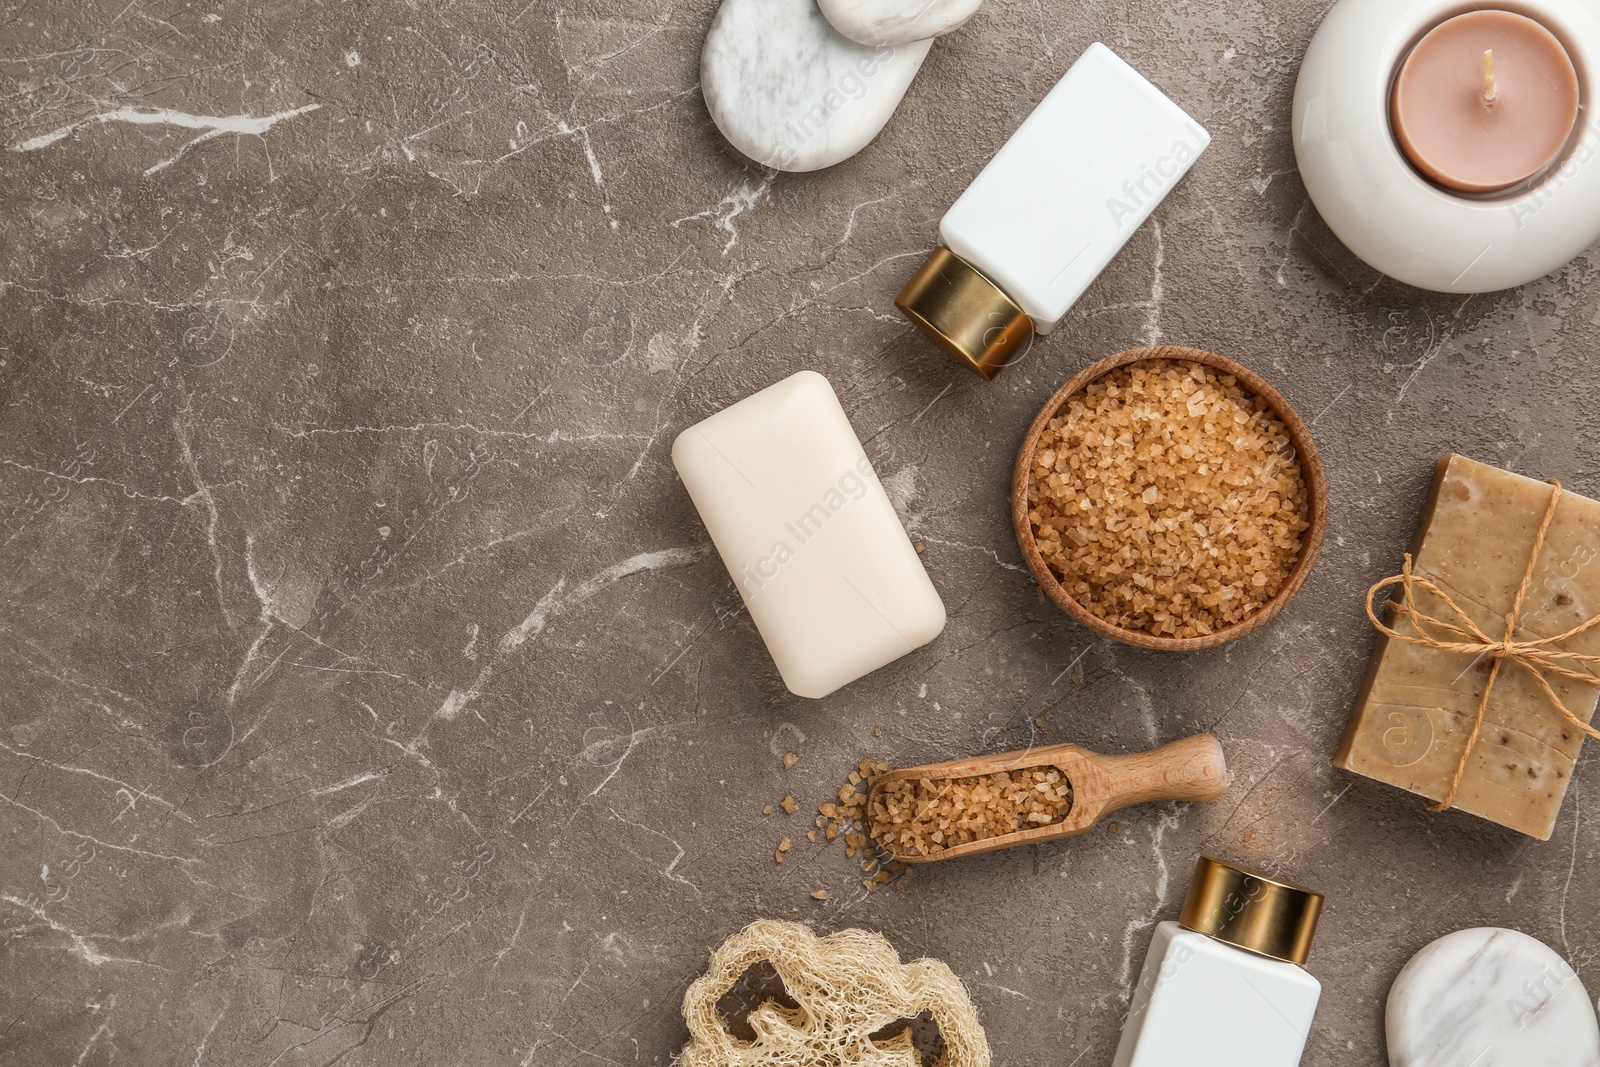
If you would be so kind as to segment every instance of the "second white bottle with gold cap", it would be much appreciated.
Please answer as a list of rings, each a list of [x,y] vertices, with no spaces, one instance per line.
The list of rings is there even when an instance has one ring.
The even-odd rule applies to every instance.
[[[1104,44],[1094,43],[1038,105],[945,215],[939,225],[940,245],[901,291],[895,305],[952,357],[989,379],[1024,350],[1033,333],[1049,334],[1211,141],[1207,131]]]
[[[1200,858],[1178,922],[1159,923],[1132,998],[1113,1067],[1296,1067],[1300,1062],[1322,989],[1318,980],[1303,969],[1324,901],[1320,894],[1269,875],[1207,857]]]

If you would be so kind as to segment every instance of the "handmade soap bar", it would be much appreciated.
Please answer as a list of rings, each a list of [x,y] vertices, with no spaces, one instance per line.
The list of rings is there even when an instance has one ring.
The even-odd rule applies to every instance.
[[[1380,636],[1358,705],[1336,759],[1336,765],[1439,801],[1448,793],[1490,675],[1489,656],[1439,650]],[[1450,454],[1438,463],[1433,489],[1413,548],[1414,574],[1442,588],[1484,633],[1500,641],[1554,490],[1550,485]],[[1454,806],[1540,839],[1549,839],[1585,736],[1554,707],[1530,670],[1510,661],[1503,663],[1491,691],[1483,727],[1465,765]],[[1518,640],[1558,636],[1600,613],[1600,503],[1567,491],[1562,494],[1532,573],[1519,621]],[[1556,695],[1583,722],[1592,719],[1600,686],[1548,676]],[[1585,656],[1600,653],[1599,626],[1569,639],[1560,647]],[[1454,618],[1437,595],[1417,588],[1416,607],[1434,618]],[[1399,632],[1415,633],[1411,622],[1394,623]]]
[[[943,628],[946,616],[942,604],[829,383],[820,374],[804,370],[733,405],[682,432],[673,444],[673,461],[788,688],[799,696],[819,698],[931,641]]]

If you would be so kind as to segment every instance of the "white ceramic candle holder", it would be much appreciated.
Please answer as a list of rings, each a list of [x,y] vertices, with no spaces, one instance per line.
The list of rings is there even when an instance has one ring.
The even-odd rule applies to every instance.
[[[1450,193],[1430,183],[1411,166],[1394,139],[1388,114],[1396,68],[1424,33],[1447,18],[1486,6],[1453,0],[1340,0],[1330,11],[1311,42],[1298,79],[1293,108],[1293,138],[1301,176],[1311,198],[1330,228],[1358,257],[1381,272],[1413,286],[1448,293],[1491,292],[1526,284],[1566,264],[1600,237],[1600,118],[1590,113],[1600,69],[1600,7],[1592,0],[1508,0],[1487,5],[1535,18],[1558,36],[1570,54],[1581,80],[1578,130],[1559,161],[1526,188],[1480,197]]]

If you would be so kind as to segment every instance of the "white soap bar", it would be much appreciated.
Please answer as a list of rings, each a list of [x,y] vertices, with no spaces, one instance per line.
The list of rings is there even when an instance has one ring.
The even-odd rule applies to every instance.
[[[682,431],[672,446],[673,461],[788,688],[799,696],[820,698],[931,641],[942,630],[947,614],[827,379],[812,371],[801,371]]]
[[[941,242],[1004,291],[1032,319],[1039,334],[1050,332],[1210,143],[1210,134],[1104,44],[1096,43],[1069,69],[945,215],[940,224]]]

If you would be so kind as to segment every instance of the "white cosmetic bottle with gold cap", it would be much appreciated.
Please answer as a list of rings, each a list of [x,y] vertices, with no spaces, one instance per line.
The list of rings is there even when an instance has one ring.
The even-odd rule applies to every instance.
[[[953,358],[990,380],[1023,351],[1034,333],[1049,334],[1209,144],[1211,136],[1177,105],[1105,45],[1096,43],[1062,77],[943,217],[939,227],[940,245],[901,291],[895,305]]]
[[[1323,901],[1321,894],[1249,869],[1201,857],[1178,922],[1159,923],[1133,995],[1113,1067],[1294,1067],[1301,1059],[1320,996],[1321,984],[1301,967],[1307,958]]]

